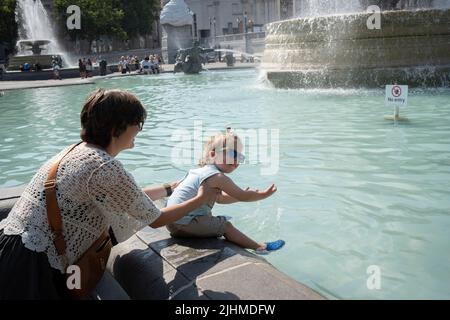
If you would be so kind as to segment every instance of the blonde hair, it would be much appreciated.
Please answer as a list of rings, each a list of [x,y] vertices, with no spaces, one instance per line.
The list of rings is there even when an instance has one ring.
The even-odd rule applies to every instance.
[[[209,137],[203,148],[202,156],[199,162],[199,166],[204,167],[202,166],[213,164],[215,160],[210,156],[210,152],[213,151],[223,149],[233,149],[238,151],[242,150],[243,146],[241,141],[239,137],[235,134],[230,131],[225,132],[217,134],[213,136]]]

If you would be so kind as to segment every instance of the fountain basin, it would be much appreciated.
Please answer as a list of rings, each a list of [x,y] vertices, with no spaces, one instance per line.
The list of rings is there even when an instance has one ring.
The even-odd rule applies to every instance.
[[[50,69],[53,65],[53,61],[55,57],[61,57],[57,54],[41,54],[42,50],[48,50],[46,46],[47,46],[53,42],[49,40],[21,40],[17,42],[17,46],[19,49],[21,54],[13,56],[9,59],[8,68],[6,68],[10,71],[16,71],[20,70],[21,65],[28,63],[32,69],[34,65],[39,64],[42,69]],[[33,54],[23,54],[30,50]]]
[[[276,87],[285,88],[320,87],[378,87],[395,82],[415,86],[449,86],[450,80],[450,10],[427,9],[412,11],[386,11],[381,13],[381,29],[368,29],[366,24],[371,14],[362,13],[294,19],[272,23],[267,27],[266,45],[262,66],[267,72],[267,77]]]
[[[52,42],[49,40],[22,40],[18,41],[17,45],[21,50],[22,51],[28,50],[32,51],[33,55],[40,55],[42,50],[46,50],[47,49],[43,46],[50,44]]]
[[[20,70],[20,65],[22,65],[25,63],[29,63],[31,67],[36,64],[40,64],[41,68],[44,69],[48,69],[52,68],[52,63],[53,57],[56,55],[32,55],[28,56],[14,56],[9,59],[9,62],[7,70],[10,71],[16,71]]]

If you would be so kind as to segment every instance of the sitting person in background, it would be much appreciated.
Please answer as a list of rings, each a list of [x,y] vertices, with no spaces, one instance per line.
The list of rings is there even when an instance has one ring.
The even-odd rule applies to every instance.
[[[127,57],[126,60],[126,73],[127,71],[130,75],[131,71],[131,66],[133,65],[132,62],[133,64],[132,60],[132,56],[131,55]]]
[[[134,56],[134,60],[135,68],[136,71],[140,71],[140,64],[139,60],[137,56]]]
[[[158,67],[161,73],[162,70],[163,71],[162,63],[162,59],[160,55],[156,54],[155,57],[155,59],[158,65]]]
[[[150,58],[151,58],[152,68],[152,70],[154,74],[158,73],[159,75],[160,71],[159,65],[159,61],[160,60],[156,59],[156,57],[152,55]]]
[[[53,70],[53,74],[54,80],[62,80],[60,76],[60,67],[58,63],[56,62],[58,61],[53,61],[53,67],[52,65]]]
[[[141,61],[140,65],[141,65],[140,69],[140,73],[144,72],[144,73],[148,74],[153,72],[152,68],[153,70],[152,63],[150,61],[150,60],[149,56],[147,56]]]
[[[21,70],[22,71],[30,71],[30,64],[26,62],[26,63],[23,64]]]
[[[122,56],[118,64],[118,69],[120,73],[125,74],[127,70],[127,66],[128,64],[124,56]]]

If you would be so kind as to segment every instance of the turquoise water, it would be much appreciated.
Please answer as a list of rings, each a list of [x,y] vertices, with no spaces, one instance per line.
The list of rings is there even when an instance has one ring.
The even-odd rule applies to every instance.
[[[67,145],[77,141],[79,133],[79,112],[86,95],[96,87],[119,88],[130,90],[141,98],[150,114],[142,132],[136,139],[136,148],[121,154],[119,158],[142,186],[179,179],[192,164],[173,163],[171,154],[180,142],[175,139],[177,131],[182,129],[193,135],[200,122],[204,131],[223,129],[227,125],[244,130],[279,129],[279,163],[272,175],[262,174],[263,163],[244,164],[230,176],[242,187],[263,188],[274,182],[279,190],[273,197],[260,202],[215,206],[216,214],[230,215],[235,225],[257,240],[285,239],[288,243],[281,251],[267,256],[267,260],[282,271],[330,298],[361,299],[450,299],[450,246],[450,90],[411,90],[408,105],[400,113],[410,119],[407,123],[395,123],[382,119],[393,111],[384,106],[384,90],[275,90],[260,81],[258,73],[253,71],[206,72],[198,76],[172,75],[129,77],[106,80],[93,85],[11,91],[0,99],[0,188],[26,184],[44,161]],[[372,265],[379,266],[382,280],[378,290],[369,290],[366,284],[368,277],[367,268]]]

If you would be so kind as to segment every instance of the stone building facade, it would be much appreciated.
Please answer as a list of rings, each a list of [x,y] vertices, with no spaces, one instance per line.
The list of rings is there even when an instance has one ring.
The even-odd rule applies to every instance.
[[[256,32],[264,31],[264,25],[271,22],[291,18],[293,14],[293,0],[185,0],[185,2],[194,14],[193,19],[193,31],[200,42],[205,39],[234,34]],[[160,5],[164,6],[170,0],[162,0]]]

